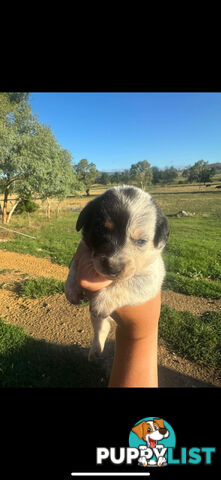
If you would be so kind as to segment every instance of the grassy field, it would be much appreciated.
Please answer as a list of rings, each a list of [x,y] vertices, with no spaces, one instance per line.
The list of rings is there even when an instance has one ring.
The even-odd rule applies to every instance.
[[[221,191],[208,192],[205,187],[203,192],[199,188],[197,193],[193,192],[194,185],[191,191],[183,193],[184,185],[179,192],[174,193],[172,188],[166,193],[155,189],[153,193],[154,198],[168,216],[170,231],[169,240],[163,254],[168,275],[166,279],[165,288],[169,288],[175,291],[193,295],[214,298],[221,298],[221,250],[220,246],[221,228]],[[4,241],[0,244],[2,249],[31,254],[40,257],[49,257],[52,262],[64,265],[68,265],[74,253],[82,235],[76,232],[75,225],[80,209],[94,196],[74,199],[66,199],[63,203],[63,209],[59,214],[55,209],[50,220],[45,218],[43,206],[39,213],[15,215],[9,227],[20,232],[35,236],[36,240],[29,239],[0,229],[0,236]],[[185,210],[196,214],[192,217],[185,217],[179,218],[171,216],[176,214],[180,210]],[[93,193],[101,193],[104,189],[96,189]]]
[[[196,185],[169,186],[151,188],[151,193],[168,217],[170,228],[169,240],[163,254],[167,272],[163,288],[190,295],[221,300],[221,191],[212,187],[208,188]],[[81,234],[76,232],[75,225],[79,212],[88,201],[105,190],[97,186],[90,197],[67,198],[60,206],[58,211],[58,202],[54,201],[51,218],[45,218],[45,205],[41,204],[40,209],[32,214],[13,215],[11,222],[7,227],[36,237],[36,241],[0,229],[0,249],[50,258],[52,262],[62,265],[68,265],[80,241]],[[221,361],[220,338],[221,313],[211,312],[197,317],[187,312],[178,312],[163,305],[159,325],[159,338],[171,349],[184,357],[205,365],[220,366]],[[64,374],[67,380],[67,385],[72,385],[71,374],[68,378],[68,361],[61,368],[60,377],[56,380],[53,359],[48,364],[48,355],[43,348],[44,354],[41,361],[42,344],[34,341],[21,329],[0,322],[0,335],[2,342],[0,354],[0,370],[3,374],[2,382],[6,385],[20,386],[24,378],[24,386],[53,386],[57,382],[62,386]],[[63,283],[53,279],[24,280],[18,294],[25,297],[36,298],[46,295],[63,292]],[[33,345],[35,345],[37,363],[42,361],[47,370],[44,378],[40,377],[41,366],[33,367],[34,360],[30,360]],[[194,216],[178,218],[174,216],[180,210],[191,212]],[[19,369],[14,372],[14,355],[18,359]],[[28,371],[24,376],[25,364]],[[31,363],[27,364],[27,357]]]

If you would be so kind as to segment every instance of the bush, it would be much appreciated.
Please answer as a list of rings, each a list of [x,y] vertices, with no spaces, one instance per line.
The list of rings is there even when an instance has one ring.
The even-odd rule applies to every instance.
[[[29,195],[21,199],[21,200],[15,210],[15,213],[19,213],[18,214],[26,212],[31,213],[36,211],[39,207],[33,200],[31,194],[29,194]]]

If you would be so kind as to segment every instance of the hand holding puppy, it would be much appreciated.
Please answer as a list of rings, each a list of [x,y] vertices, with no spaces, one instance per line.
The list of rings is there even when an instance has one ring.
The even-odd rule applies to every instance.
[[[112,280],[105,279],[104,277],[96,272],[93,266],[91,259],[91,253],[89,249],[83,240],[81,240],[76,252],[71,261],[69,267],[69,272],[67,280],[65,284],[65,291],[66,297],[70,303],[75,304],[79,304],[83,292],[86,291],[88,297],[90,298],[90,292],[95,292],[101,289],[106,287],[112,283]]]
[[[117,309],[115,320],[117,321],[116,345],[114,361],[108,387],[157,387],[157,341],[158,321],[160,313],[161,298],[159,294],[156,298],[138,306],[128,306]],[[112,280],[106,279],[95,271],[91,262],[91,256],[90,251],[84,241],[81,241],[71,263],[74,262],[77,280],[77,284],[80,288],[79,293],[82,288],[90,299],[90,292],[94,292],[103,289],[112,283]],[[71,281],[72,295],[76,300],[76,293],[73,293],[73,282]]]
[[[80,287],[84,290],[88,290],[92,292],[95,292],[110,285],[112,281],[97,273],[94,268],[91,259],[91,253],[89,249],[82,239],[77,250],[74,257],[75,266],[77,271],[77,282]]]

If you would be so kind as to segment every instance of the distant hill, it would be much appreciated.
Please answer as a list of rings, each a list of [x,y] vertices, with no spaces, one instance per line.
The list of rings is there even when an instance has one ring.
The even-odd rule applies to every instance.
[[[106,173],[109,175],[114,175],[112,174],[116,172],[120,173],[124,172],[125,169],[121,168],[117,168],[109,171],[107,170],[100,170],[98,174],[98,177],[100,177],[102,173]],[[220,173],[221,169],[221,162],[218,162],[209,164],[208,165],[209,168],[214,168],[217,173]],[[184,169],[181,168],[180,170],[179,168],[177,169],[178,177],[182,176]],[[159,168],[160,170],[164,170],[164,168]],[[129,167],[128,168],[129,170]]]
[[[214,168],[217,170],[221,170],[221,163],[219,162],[211,164],[209,164],[209,167]]]
[[[120,168],[122,169],[117,168],[119,169],[115,168],[117,169],[113,169],[109,171],[107,170],[101,170],[100,169],[99,174],[106,173],[110,175],[114,175],[112,174],[116,172],[120,173],[124,171],[126,169]]]

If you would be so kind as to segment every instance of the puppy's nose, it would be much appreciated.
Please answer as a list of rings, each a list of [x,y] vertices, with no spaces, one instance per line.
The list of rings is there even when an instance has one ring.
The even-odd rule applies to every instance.
[[[110,275],[119,275],[122,271],[124,267],[123,264],[111,264],[108,258],[104,258],[102,262],[103,263],[103,267],[106,273]]]
[[[124,267],[118,268],[114,267],[110,267],[110,274],[115,275],[116,275],[120,274],[123,268]]]

